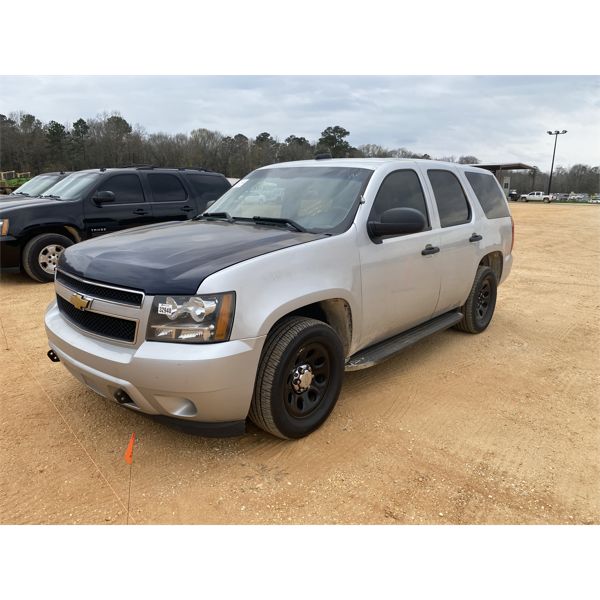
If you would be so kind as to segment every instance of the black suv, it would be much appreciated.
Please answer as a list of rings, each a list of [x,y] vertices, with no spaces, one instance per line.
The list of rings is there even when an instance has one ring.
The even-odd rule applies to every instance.
[[[4,268],[22,266],[29,276],[40,282],[52,282],[58,259],[63,250],[74,243],[117,230],[154,223],[189,219],[205,210],[209,202],[217,199],[232,186],[222,174],[199,168],[157,168],[150,166],[123,167],[79,171],[68,176],[50,188],[39,198],[23,198],[0,202],[0,266]]]

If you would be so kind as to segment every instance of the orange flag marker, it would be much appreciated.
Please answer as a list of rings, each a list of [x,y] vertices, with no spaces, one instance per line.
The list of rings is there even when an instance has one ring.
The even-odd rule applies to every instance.
[[[133,459],[133,449],[135,441],[135,433],[132,433],[130,440],[125,453],[124,455],[124,459],[127,464],[132,465]]]

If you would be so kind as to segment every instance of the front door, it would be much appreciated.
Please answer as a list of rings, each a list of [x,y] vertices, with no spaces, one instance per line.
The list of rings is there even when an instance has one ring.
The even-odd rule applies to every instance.
[[[148,224],[152,222],[152,211],[150,203],[146,201],[139,176],[133,173],[124,173],[110,176],[103,180],[84,202],[84,226],[87,237],[93,237],[122,229]],[[102,191],[112,191],[116,201],[98,204],[92,199],[96,193]]]
[[[380,186],[368,219],[377,221],[384,211],[393,208],[405,207],[417,209],[424,214],[427,225],[427,230],[413,234],[389,236],[363,244],[360,250],[363,305],[361,345],[367,346],[406,330],[427,320],[432,316],[438,299],[440,283],[439,255],[435,250],[438,246],[438,230],[432,230],[425,194],[418,174],[413,169],[402,169],[389,174]]]

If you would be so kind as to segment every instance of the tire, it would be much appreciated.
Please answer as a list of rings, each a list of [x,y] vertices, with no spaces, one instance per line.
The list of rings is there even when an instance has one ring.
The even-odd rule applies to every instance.
[[[22,257],[22,264],[25,271],[31,278],[38,282],[45,283],[53,281],[57,263],[60,256],[65,249],[73,244],[72,240],[64,235],[49,233],[36,236],[27,242],[23,250]]]
[[[252,422],[265,431],[283,439],[296,439],[306,436],[322,425],[335,406],[341,389],[345,362],[342,344],[338,334],[328,325],[315,319],[300,317],[287,317],[274,327],[266,339],[259,365],[249,416]]]
[[[456,329],[474,334],[483,332],[488,326],[492,318],[495,308],[497,293],[497,279],[495,273],[490,267],[479,265],[472,288],[466,302],[461,309],[464,318],[455,326]]]

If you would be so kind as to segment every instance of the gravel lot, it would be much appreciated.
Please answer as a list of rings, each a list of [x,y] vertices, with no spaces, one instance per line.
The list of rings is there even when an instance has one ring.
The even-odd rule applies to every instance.
[[[130,468],[122,458],[132,430],[138,436],[132,472],[131,523],[378,523],[383,524],[600,523],[600,429],[599,425],[600,291],[600,210],[599,206],[511,204],[516,230],[513,273],[500,289],[495,317],[487,331],[477,337],[451,330],[435,335],[402,355],[372,369],[346,374],[342,395],[330,419],[317,433],[295,443],[274,439],[250,425],[246,437],[210,440],[184,434],[104,400],[75,381],[61,365],[49,362],[42,315],[53,296],[53,285],[40,285],[17,273],[2,273],[0,287],[0,523],[125,523]]]

